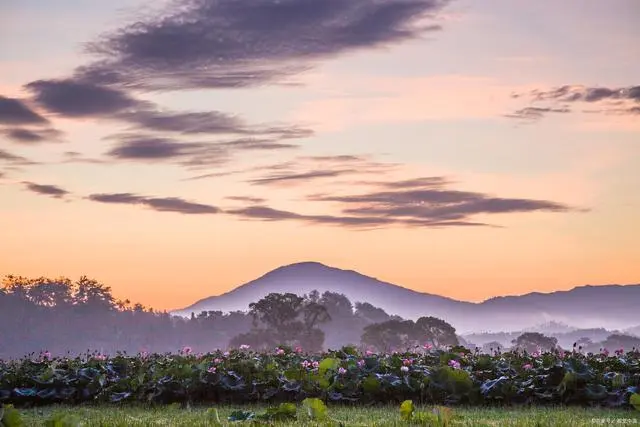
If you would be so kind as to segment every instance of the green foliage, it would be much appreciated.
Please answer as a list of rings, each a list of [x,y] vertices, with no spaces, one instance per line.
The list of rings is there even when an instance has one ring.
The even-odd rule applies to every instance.
[[[236,351],[226,354],[219,351],[202,355],[162,354],[100,358],[81,356],[74,358],[0,360],[0,403],[27,406],[63,403],[74,404],[94,402],[111,404],[134,403],[174,404],[179,407],[212,403],[257,403],[273,405],[310,398],[333,402],[357,402],[363,405],[411,400],[437,405],[542,404],[546,405],[601,406],[612,408],[631,408],[640,384],[640,352],[631,352],[619,357],[573,354],[562,356],[552,352],[534,356],[518,352],[507,352],[492,356],[470,353],[461,354],[438,350],[418,352],[363,354],[350,349],[311,355],[286,349],[277,352],[272,349],[268,352]],[[265,415],[274,418],[291,412],[291,407],[284,406]],[[233,414],[238,419],[248,418],[251,414]]]
[[[23,427],[24,423],[20,414],[19,411],[14,408],[13,405],[3,405],[0,409],[0,427]]]
[[[452,413],[449,408],[441,407],[437,407],[431,412],[424,412],[416,411],[412,401],[410,400],[405,400],[400,406],[400,410],[401,420],[411,424],[416,424],[428,426],[447,427],[451,425]]]
[[[638,393],[633,393],[630,397],[629,403],[637,410],[640,410],[640,394]]]
[[[406,400],[401,404],[400,408],[400,412],[401,418],[404,421],[409,421],[412,419],[413,415],[415,409],[412,401],[410,400]]]
[[[322,360],[319,365],[319,374],[321,375],[325,375],[329,370],[333,371],[337,370],[340,364],[339,360],[335,358],[327,358],[323,360]]]
[[[51,416],[45,423],[45,427],[78,427],[82,426],[82,421],[78,418],[68,414],[59,413]]]
[[[327,408],[323,401],[317,398],[305,398],[302,403],[304,408],[306,408],[308,414],[311,419],[318,420],[325,420],[327,417]]]

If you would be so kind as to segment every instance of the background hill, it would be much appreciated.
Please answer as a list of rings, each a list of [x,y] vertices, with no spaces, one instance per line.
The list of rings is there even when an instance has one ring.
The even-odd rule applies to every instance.
[[[556,326],[578,325],[582,328],[602,328],[623,330],[637,325],[637,311],[640,304],[640,285],[610,285],[577,287],[571,290],[548,293],[532,293],[520,296],[495,297],[480,303],[471,303],[431,294],[419,292],[378,280],[351,270],[343,270],[315,262],[302,262],[278,268],[223,295],[205,298],[188,307],[173,312],[173,314],[185,316],[203,311],[227,311],[248,310],[248,305],[273,292],[280,293],[289,292],[301,295],[317,290],[321,293],[326,291],[342,293],[354,302],[366,302],[383,309],[388,313],[408,319],[416,319],[422,316],[434,316],[449,322],[461,333],[488,331],[521,331],[549,321]]]

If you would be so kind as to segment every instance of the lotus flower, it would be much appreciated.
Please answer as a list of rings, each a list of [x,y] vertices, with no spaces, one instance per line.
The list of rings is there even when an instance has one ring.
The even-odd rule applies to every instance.
[[[403,366],[399,369],[403,372],[408,372],[409,370],[410,369],[406,366]]]
[[[454,360],[450,360],[448,364],[451,367],[455,369],[460,369],[461,367],[460,363],[458,361]]]

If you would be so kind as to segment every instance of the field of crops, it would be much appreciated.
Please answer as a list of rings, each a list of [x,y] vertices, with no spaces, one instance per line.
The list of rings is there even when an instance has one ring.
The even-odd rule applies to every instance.
[[[287,421],[282,414],[279,421],[257,420],[254,415],[250,422],[283,426],[331,426],[362,427],[423,425],[432,426],[507,427],[569,427],[614,425],[631,427],[640,426],[640,416],[626,411],[583,408],[544,408],[490,409],[457,407],[437,417],[438,410],[431,407],[420,407],[413,413],[430,412],[435,416],[430,419],[417,416],[403,417],[399,405],[367,407],[357,406],[329,406],[324,417],[309,412],[304,405],[298,405],[297,411]],[[238,421],[230,421],[238,408],[225,406],[181,408],[177,405],[167,405],[155,407],[129,406],[50,406],[19,411],[26,426],[95,427],[138,427],[149,426],[194,427],[243,425]],[[266,406],[243,405],[242,413],[259,415],[266,413]]]
[[[218,351],[206,354],[193,354],[188,347],[176,354],[104,355],[93,353],[76,357],[53,358],[46,353],[12,361],[0,361],[0,402],[20,408],[34,408],[27,415],[49,410],[45,405],[100,405],[102,413],[114,405],[154,405],[158,412],[172,403],[179,408],[203,407],[242,408],[237,410],[206,411],[196,410],[188,413],[227,421],[236,419],[291,420],[301,407],[308,414],[323,414],[329,408],[375,411],[370,405],[393,405],[397,409],[392,411],[399,421],[403,402],[405,421],[444,415],[449,409],[418,411],[411,406],[461,408],[519,408],[534,407],[538,412],[556,406],[613,410],[622,420],[638,420],[640,405],[640,357],[639,351],[592,354],[558,351],[542,353],[509,352],[490,355],[471,352],[460,347],[447,350],[422,349],[392,354],[361,353],[350,347],[315,355],[283,347],[267,352],[256,352],[246,348],[225,352]],[[248,405],[267,408],[261,413],[246,409]]]

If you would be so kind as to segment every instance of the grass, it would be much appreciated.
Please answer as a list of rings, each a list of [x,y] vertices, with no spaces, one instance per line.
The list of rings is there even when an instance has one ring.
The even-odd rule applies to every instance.
[[[46,420],[55,414],[63,414],[73,417],[82,422],[82,427],[135,427],[148,426],[195,427],[214,426],[215,412],[206,407],[185,409],[174,406],[149,407],[135,406],[50,406],[21,411],[26,426],[44,426]],[[451,426],[518,426],[527,427],[531,426],[568,427],[606,425],[631,426],[640,426],[640,411],[563,408],[482,409],[473,408],[454,408]],[[290,423],[272,423],[279,426],[342,426],[348,427],[401,426],[409,424],[400,420],[399,407],[394,406],[365,407],[329,407],[329,416],[335,421],[322,423],[310,420],[302,409],[298,409],[298,420]],[[264,411],[265,406],[221,407],[216,407],[222,425],[249,426],[250,422],[228,422],[227,418],[232,411],[240,409],[258,412]],[[422,411],[430,408],[415,408]]]

